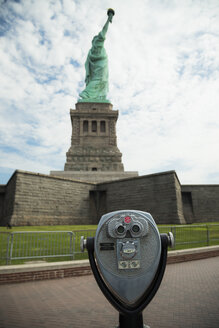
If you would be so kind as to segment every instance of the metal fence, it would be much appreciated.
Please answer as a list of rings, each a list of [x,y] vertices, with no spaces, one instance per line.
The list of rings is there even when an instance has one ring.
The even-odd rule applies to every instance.
[[[84,236],[86,240],[87,237],[94,237],[96,232],[96,229],[91,229],[93,230],[82,230],[74,231],[75,238],[74,241],[74,245],[75,249],[74,258],[76,260],[87,259],[88,257],[87,251],[81,252],[80,246],[80,242],[81,236]]]
[[[169,231],[173,232],[175,243],[173,250],[207,246],[219,244],[219,224],[211,224],[209,225],[192,225],[170,226],[159,226],[158,228],[160,233],[166,233]]]
[[[5,260],[6,264],[10,264],[14,260],[46,259],[52,258],[57,260],[59,258],[64,258],[74,259],[75,249],[75,236],[74,232],[70,231],[42,231],[38,232],[16,232],[8,233],[6,238],[6,233],[0,233],[1,256],[1,260]],[[24,262],[23,260],[18,262]]]
[[[88,237],[95,236],[96,229],[91,230],[65,231],[49,231],[27,232],[0,232],[0,265],[24,263],[32,259],[37,260],[52,261],[86,259],[87,257],[87,252],[82,253],[80,249],[80,239],[82,235],[86,238]],[[158,228],[160,233],[165,233],[172,231],[175,241],[174,249],[181,249],[214,245],[219,244],[219,224],[211,224],[207,225],[193,225],[171,226],[159,226]]]
[[[11,234],[7,232],[0,232],[0,263],[1,265],[8,264],[7,257],[8,252],[8,248],[10,243]]]

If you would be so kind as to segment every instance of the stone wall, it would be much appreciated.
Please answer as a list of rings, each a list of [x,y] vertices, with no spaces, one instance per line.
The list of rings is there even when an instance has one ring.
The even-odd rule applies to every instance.
[[[11,218],[13,214],[15,201],[15,197],[16,179],[16,174],[14,173],[9,180],[7,184],[2,189],[2,201],[0,213],[0,225],[1,225],[5,226],[8,222],[9,223]]]
[[[182,200],[181,185],[178,178],[176,174],[174,176],[175,188],[176,196],[177,212],[179,218],[180,224],[186,224],[186,221],[184,213],[183,205]]]
[[[185,223],[182,211],[181,198],[180,200],[179,192],[175,189],[177,184],[179,190],[180,186],[175,171],[171,171],[157,174],[153,174],[124,180],[99,184],[97,190],[106,192],[106,202],[105,206],[99,202],[102,208],[106,208],[107,212],[125,209],[134,209],[149,212],[154,218],[157,224],[172,223],[178,224],[181,223]]]
[[[135,177],[139,176],[137,171],[127,171],[119,172],[113,171],[115,172],[107,171],[57,171],[52,171],[51,170],[50,175],[64,178],[71,179],[88,182],[97,183],[108,181],[113,181],[128,178]]]
[[[15,171],[6,186],[0,185],[0,225],[5,225],[10,222],[13,225],[52,225],[85,224],[97,224],[101,216],[105,213],[117,210],[128,209],[133,209],[145,211],[151,213],[157,224],[179,224],[200,222],[219,221],[219,185],[185,185],[181,186],[175,171],[171,171],[114,181],[98,183],[99,184],[78,181],[72,179],[22,171]]]
[[[21,171],[16,171],[6,188],[6,200],[4,210],[4,217],[13,225],[19,226],[24,225],[57,225],[80,224],[90,224],[91,222],[89,215],[89,191],[93,184],[89,183],[83,183],[71,180],[60,178],[56,178],[46,175]],[[14,191],[11,190],[11,186],[12,182],[15,189]],[[11,197],[7,197],[10,193]]]
[[[3,214],[4,202],[5,198],[6,186],[4,185],[0,185],[0,223],[2,218],[3,218]]]
[[[182,185],[182,195],[184,211],[185,218],[188,223],[202,222],[219,221],[219,185]]]

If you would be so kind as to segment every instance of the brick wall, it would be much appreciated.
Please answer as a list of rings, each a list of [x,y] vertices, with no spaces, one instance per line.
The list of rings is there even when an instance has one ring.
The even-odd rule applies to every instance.
[[[52,225],[85,224],[91,223],[89,215],[89,191],[93,186],[93,184],[74,181],[61,178],[57,178],[46,175],[20,171],[16,171],[6,189],[6,198],[4,214],[5,218],[10,219],[11,225]],[[10,186],[12,183],[15,188],[15,193]],[[11,195],[8,200],[7,199],[7,195]]]
[[[106,190],[106,207],[108,212],[125,209],[134,209],[149,212],[154,218],[157,224],[168,223],[185,223],[179,196],[176,190],[176,186],[177,182],[179,191],[180,187],[175,171],[171,171],[162,173],[144,176],[113,182],[103,183],[98,185],[97,190]]]
[[[92,273],[90,266],[90,265],[85,266],[87,267],[81,267],[73,268],[75,267],[70,268],[66,268],[53,270],[31,271],[23,272],[19,272],[0,274],[0,284],[11,283],[23,282],[32,281],[42,280],[53,279],[71,277],[88,275]]]
[[[0,284],[24,282],[27,281],[32,281],[61,278],[77,276],[88,275],[92,273],[88,260],[84,260],[80,261],[73,261],[52,263],[29,265],[0,266]],[[196,260],[219,256],[219,246],[212,246],[208,247],[204,247],[195,249],[191,249],[175,251],[168,252],[167,264],[178,263],[180,262]]]

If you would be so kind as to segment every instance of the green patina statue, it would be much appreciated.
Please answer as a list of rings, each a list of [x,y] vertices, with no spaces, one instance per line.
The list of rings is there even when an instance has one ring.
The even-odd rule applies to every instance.
[[[88,54],[85,65],[86,73],[85,84],[86,82],[86,88],[78,95],[82,98],[77,101],[79,102],[100,102],[109,103],[109,100],[106,98],[108,90],[108,61],[106,51],[104,47],[104,43],[106,34],[108,29],[109,22],[112,23],[112,19],[115,13],[113,9],[108,9],[107,14],[108,14],[108,18],[102,30],[98,35],[93,38],[92,42],[92,46]]]

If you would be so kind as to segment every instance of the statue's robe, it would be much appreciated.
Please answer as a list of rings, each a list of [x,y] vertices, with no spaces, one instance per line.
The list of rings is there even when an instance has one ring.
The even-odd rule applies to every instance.
[[[106,98],[108,90],[108,60],[104,45],[105,37],[101,31],[97,36],[95,36],[92,42],[92,47],[89,51],[85,64],[86,74],[85,83],[86,81],[86,88],[81,92],[79,96],[86,101],[91,100],[104,101],[108,100]]]

